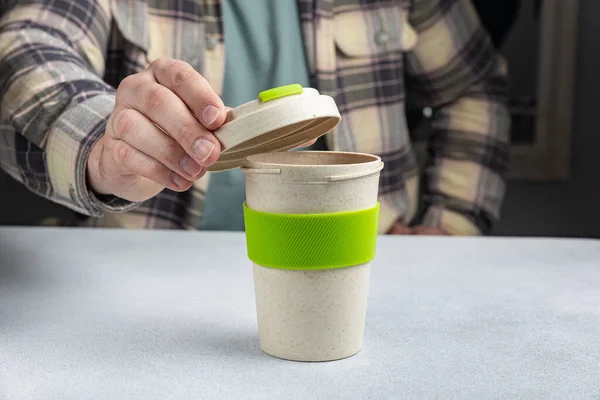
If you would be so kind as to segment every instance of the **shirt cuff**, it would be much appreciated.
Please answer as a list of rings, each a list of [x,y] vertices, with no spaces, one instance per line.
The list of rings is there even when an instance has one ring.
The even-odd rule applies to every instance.
[[[91,149],[105,131],[108,118],[114,109],[115,97],[111,92],[93,97],[67,109],[50,130],[45,148],[47,162],[48,176],[57,202],[85,215],[96,217],[102,217],[105,212],[123,212],[136,207],[139,203],[132,202],[113,196],[95,196],[87,186],[86,177],[87,163]]]
[[[424,226],[437,228],[450,235],[463,236],[477,236],[481,235],[481,231],[477,227],[470,219],[461,214],[436,205],[432,205],[427,210],[423,219],[422,224]]]

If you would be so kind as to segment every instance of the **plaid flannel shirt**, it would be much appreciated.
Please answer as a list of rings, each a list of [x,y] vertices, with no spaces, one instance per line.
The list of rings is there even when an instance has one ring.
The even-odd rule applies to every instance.
[[[329,150],[365,152],[380,155],[385,164],[380,183],[380,231],[386,231],[396,220],[407,223],[415,217],[420,195],[427,205],[422,224],[439,227],[453,234],[484,234],[490,232],[504,197],[510,123],[505,66],[484,31],[469,0],[298,0],[312,86],[335,99],[342,115],[341,125],[325,136]],[[0,5],[0,167],[32,191],[86,216],[82,225],[134,228],[167,228],[196,229],[203,213],[203,201],[210,173],[184,194],[167,190],[139,205],[111,196],[95,196],[86,184],[86,162],[91,148],[105,130],[106,121],[114,106],[115,89],[124,77],[142,71],[156,58],[167,57],[185,60],[206,77],[218,93],[222,90],[225,55],[220,0],[74,0],[4,0]],[[407,128],[406,109],[425,107],[435,110],[431,121],[424,189],[420,194],[419,169]]]

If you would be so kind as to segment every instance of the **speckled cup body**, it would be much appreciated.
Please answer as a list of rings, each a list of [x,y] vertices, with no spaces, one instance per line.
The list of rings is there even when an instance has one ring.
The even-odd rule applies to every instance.
[[[298,361],[330,361],[350,357],[362,350],[370,273],[370,263],[337,269],[309,271],[295,271],[270,268],[253,264],[259,338],[262,350],[266,353],[279,358]],[[379,172],[383,164],[378,157],[363,154],[330,152],[291,152],[265,154],[249,157],[245,165],[246,193],[248,207],[260,211],[289,214],[326,213],[367,209],[377,205]]]

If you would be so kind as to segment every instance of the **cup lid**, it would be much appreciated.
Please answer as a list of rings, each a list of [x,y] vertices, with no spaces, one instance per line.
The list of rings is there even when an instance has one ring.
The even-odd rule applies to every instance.
[[[258,94],[258,98],[229,111],[225,123],[217,130],[213,132],[221,145],[221,154],[219,160],[208,169],[208,171],[221,171],[240,167],[248,156],[264,153],[284,151],[288,151],[319,137],[330,131],[340,122],[341,118],[339,111],[332,97],[320,94],[315,88],[303,88],[299,83],[266,90]]]

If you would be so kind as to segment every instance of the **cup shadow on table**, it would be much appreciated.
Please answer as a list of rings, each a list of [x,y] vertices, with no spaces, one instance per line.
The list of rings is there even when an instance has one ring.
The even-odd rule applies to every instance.
[[[220,332],[217,328],[209,333],[205,333],[200,343],[206,348],[216,353],[221,353],[225,352],[232,357],[238,357],[243,354],[246,358],[257,359],[265,357],[264,353],[261,351],[256,332],[247,331],[225,332]]]
[[[254,361],[270,358],[260,350],[257,332],[247,329],[236,329],[231,326],[227,326],[210,323],[201,323],[191,327],[185,327],[178,329],[169,329],[167,324],[162,323],[151,328],[144,324],[131,325],[127,331],[119,332],[112,332],[114,340],[119,343],[127,344],[127,352],[138,352],[145,353],[149,347],[156,356],[166,356],[180,354],[185,354],[193,357],[218,359],[222,360],[243,358]],[[133,345],[128,340],[131,330],[139,332],[151,332],[147,337]]]
[[[176,352],[195,353],[202,357],[206,355],[214,356],[237,357],[242,355],[248,359],[257,360],[268,360],[273,358],[263,353],[259,345],[257,329],[236,326],[226,322],[218,323],[210,321],[195,322],[185,321],[170,321],[177,322],[175,326],[188,326],[180,330],[162,329],[160,325],[151,324],[150,326],[134,322],[130,329],[151,331],[153,337],[145,338],[153,343],[155,351],[163,353]],[[46,273],[43,269],[33,267],[37,265],[44,265],[48,261],[21,247],[11,247],[0,243],[0,291],[7,288],[6,294],[25,289],[29,290],[42,291],[48,288],[57,278]],[[127,343],[127,331],[118,332],[112,331],[113,338],[122,343]],[[144,347],[137,350],[142,351],[148,349]]]

